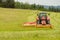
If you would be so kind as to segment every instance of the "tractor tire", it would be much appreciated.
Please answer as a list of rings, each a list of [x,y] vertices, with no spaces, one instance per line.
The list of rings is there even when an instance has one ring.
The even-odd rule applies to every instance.
[[[37,24],[40,24],[40,22],[41,21],[37,20]]]
[[[47,24],[50,24],[50,20],[47,20]]]

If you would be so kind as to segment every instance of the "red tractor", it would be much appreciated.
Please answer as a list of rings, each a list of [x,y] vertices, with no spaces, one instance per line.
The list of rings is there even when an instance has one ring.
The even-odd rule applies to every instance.
[[[43,25],[50,24],[50,19],[47,15],[47,13],[40,13],[38,14],[37,15],[37,24],[42,24]]]
[[[52,28],[50,23],[50,19],[47,14],[48,13],[42,13],[44,12],[37,14],[37,16],[36,23],[37,27],[48,27]]]
[[[32,27],[36,26],[34,27],[46,28],[52,28],[50,23],[50,19],[47,14],[48,13],[44,13],[42,12],[38,14],[37,15],[36,22],[28,22],[23,25],[26,26],[34,26]]]

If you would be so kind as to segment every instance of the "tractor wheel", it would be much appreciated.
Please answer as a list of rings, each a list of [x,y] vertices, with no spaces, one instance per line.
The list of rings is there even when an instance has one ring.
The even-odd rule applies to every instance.
[[[40,24],[40,22],[41,21],[37,20],[37,24]]]
[[[50,20],[47,20],[47,24],[50,24]]]

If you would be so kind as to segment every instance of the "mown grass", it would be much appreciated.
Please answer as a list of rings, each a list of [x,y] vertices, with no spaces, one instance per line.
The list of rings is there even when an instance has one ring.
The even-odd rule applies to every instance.
[[[30,10],[26,10],[20,9],[21,10],[17,9],[8,9],[0,8],[0,30],[6,31],[4,30],[9,31],[16,31],[25,30],[24,26],[23,28],[23,23],[29,21],[28,18],[30,16],[34,14],[35,14],[36,11],[31,10],[30,12]],[[31,28],[29,29],[33,29],[35,28]],[[28,28],[27,27],[27,29],[28,29]]]
[[[30,27],[24,27],[23,24],[25,22],[30,22],[35,21],[36,15],[38,13],[42,11],[35,10],[31,10],[17,9],[10,9],[4,8],[0,8],[0,40],[60,40],[60,13],[52,12],[47,12],[50,13],[51,23],[53,26],[52,25],[53,29],[46,28],[48,29],[44,28],[40,28]]]

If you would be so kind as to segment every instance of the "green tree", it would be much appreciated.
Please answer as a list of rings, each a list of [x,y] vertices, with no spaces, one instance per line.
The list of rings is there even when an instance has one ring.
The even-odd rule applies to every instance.
[[[30,9],[30,4],[26,3],[24,3],[24,9]]]
[[[5,7],[10,8],[14,8],[15,7],[14,3],[15,4],[14,0],[7,0],[4,5]]]
[[[20,8],[21,6],[20,7],[20,2],[15,2],[15,8]]]
[[[2,0],[0,0],[0,3],[2,3]]]
[[[31,9],[35,10],[36,8],[36,4],[32,4],[30,8]]]

